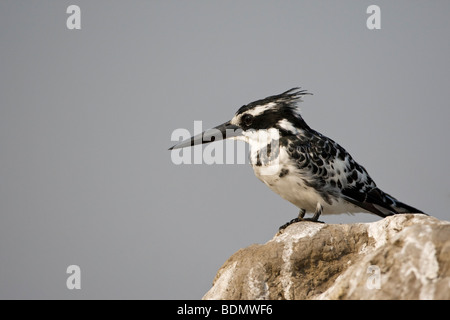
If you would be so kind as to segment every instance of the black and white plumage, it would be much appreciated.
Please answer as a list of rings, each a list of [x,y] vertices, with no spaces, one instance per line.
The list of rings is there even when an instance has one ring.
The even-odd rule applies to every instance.
[[[297,87],[277,95],[271,96],[242,106],[231,120],[215,128],[224,134],[223,138],[231,138],[243,140],[250,144],[250,161],[256,176],[277,194],[297,206],[300,210],[299,216],[289,223],[303,220],[318,221],[320,214],[330,214],[368,212],[383,217],[401,213],[424,213],[419,210],[403,203],[378,188],[363,166],[359,165],[346,150],[334,141],[309,127],[298,111],[297,104],[307,92]],[[172,148],[179,148],[212,141],[204,138],[207,132],[182,142]],[[303,218],[306,212],[314,213],[314,217],[307,219]],[[234,129],[233,134],[225,136],[226,129]]]

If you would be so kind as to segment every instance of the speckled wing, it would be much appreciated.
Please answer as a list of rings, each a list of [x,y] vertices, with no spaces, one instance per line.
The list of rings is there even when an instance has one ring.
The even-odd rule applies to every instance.
[[[317,132],[313,133],[309,132],[301,135],[288,137],[284,138],[288,153],[295,162],[298,169],[302,174],[305,184],[316,189],[327,202],[331,204],[330,200],[334,197],[339,197],[361,208],[378,215],[384,217],[398,213],[397,200],[381,191],[370,177],[364,167],[355,162],[349,153],[337,143]],[[414,208],[408,206],[408,210]]]

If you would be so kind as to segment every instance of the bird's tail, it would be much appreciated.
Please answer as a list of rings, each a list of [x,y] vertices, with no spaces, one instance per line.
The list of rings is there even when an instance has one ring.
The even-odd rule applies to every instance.
[[[422,211],[406,204],[398,200],[376,187],[367,192],[363,194],[355,191],[351,189],[346,190],[343,195],[344,195],[344,199],[370,212],[382,217],[390,216],[396,214],[414,213],[427,214]]]
[[[380,210],[380,206],[389,211],[391,211],[390,214],[383,210],[386,215],[413,213],[427,214],[422,211],[416,208],[406,204],[400,201],[388,194],[384,192],[378,188],[376,188],[380,198],[376,200],[382,200],[374,202]]]
[[[422,211],[397,200],[395,200],[394,203],[395,204],[390,207],[393,209],[394,209],[396,214],[412,213],[416,213],[427,214]]]

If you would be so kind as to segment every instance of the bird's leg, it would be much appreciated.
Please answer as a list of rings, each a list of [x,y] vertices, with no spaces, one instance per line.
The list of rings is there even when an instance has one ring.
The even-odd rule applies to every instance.
[[[321,204],[319,202],[316,207],[316,210],[312,218],[305,218],[302,220],[314,222],[323,223],[323,222],[318,220],[321,214],[322,214],[323,208]]]
[[[305,209],[300,209],[299,212],[298,217],[299,219],[303,219],[305,215],[306,211]]]
[[[306,211],[305,209],[300,209],[298,216],[298,217],[291,220],[283,225],[279,227],[279,231],[281,231],[288,227],[290,225],[297,222],[303,221],[307,221],[321,223],[325,223],[323,222],[318,220],[323,210],[323,207],[318,202],[316,209],[316,210],[312,218],[304,218]]]
[[[288,227],[290,225],[297,222],[304,221],[304,218],[306,211],[305,209],[300,209],[298,215],[298,217],[291,220],[283,225],[279,227],[279,231],[281,231]]]
[[[287,222],[280,227],[279,226],[278,231],[284,230],[292,224],[301,221],[303,221],[303,217],[305,216],[306,210],[304,209],[300,209],[300,212],[299,210],[297,218],[292,219],[291,221]]]

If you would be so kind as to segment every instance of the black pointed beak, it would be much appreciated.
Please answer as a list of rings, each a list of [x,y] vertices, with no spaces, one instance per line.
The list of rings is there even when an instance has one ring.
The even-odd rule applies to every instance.
[[[207,130],[201,133],[183,141],[169,148],[169,150],[177,149],[197,145],[204,144],[212,142],[239,136],[242,136],[242,129],[238,126],[232,124],[228,121],[213,128]]]

